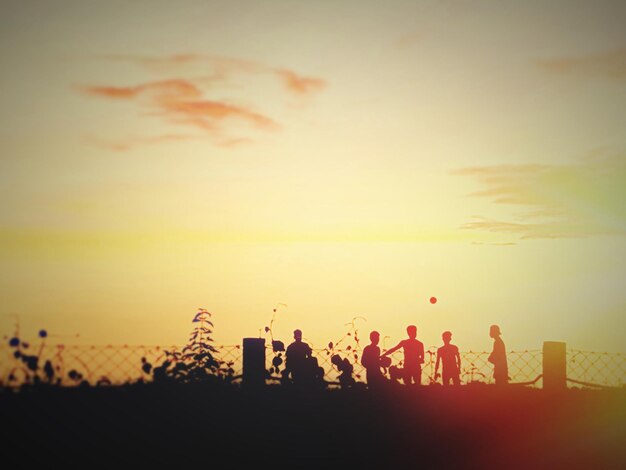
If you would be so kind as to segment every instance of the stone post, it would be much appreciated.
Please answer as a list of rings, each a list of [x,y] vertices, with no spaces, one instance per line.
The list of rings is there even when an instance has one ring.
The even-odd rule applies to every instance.
[[[546,341],[543,345],[543,390],[561,390],[566,388],[566,375],[567,371],[566,352],[566,343],[560,342]]]
[[[243,386],[248,387],[256,387],[265,385],[266,372],[265,365],[265,338],[243,338]]]

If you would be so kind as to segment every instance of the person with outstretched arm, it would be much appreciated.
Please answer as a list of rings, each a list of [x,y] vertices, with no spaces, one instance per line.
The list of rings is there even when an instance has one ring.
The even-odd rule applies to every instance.
[[[408,335],[407,339],[401,341],[394,347],[383,353],[381,357],[387,356],[402,348],[404,352],[404,360],[403,379],[406,385],[414,384],[421,385],[421,364],[424,363],[424,347],[422,342],[416,339],[417,333],[417,327],[414,325],[409,325],[406,330]]]

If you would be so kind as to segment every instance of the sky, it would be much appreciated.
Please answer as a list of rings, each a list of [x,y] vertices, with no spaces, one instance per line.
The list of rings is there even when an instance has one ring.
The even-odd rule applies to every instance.
[[[625,352],[621,335],[626,332],[626,7],[622,1],[271,1],[91,2],[3,1],[0,28],[0,334],[32,338],[44,327],[53,343],[184,345],[198,307],[212,312],[217,344],[240,344],[242,338],[260,336],[275,312],[274,335],[287,343],[296,327],[315,348],[342,337],[354,317],[363,338],[378,329],[387,347],[404,337],[406,325],[415,324],[426,347],[441,344],[440,333],[449,329],[461,350],[490,350],[489,325],[499,324],[508,350],[540,349],[544,340],[564,341],[574,349]]]

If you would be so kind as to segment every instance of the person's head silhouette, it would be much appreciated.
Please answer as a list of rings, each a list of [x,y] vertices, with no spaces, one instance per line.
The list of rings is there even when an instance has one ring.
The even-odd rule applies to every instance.
[[[295,330],[294,331],[294,339],[298,342],[300,342],[302,339],[302,334],[301,330],[297,329]]]
[[[408,335],[410,339],[415,339],[417,335],[417,327],[414,325],[409,325],[406,330]]]
[[[500,336],[502,334],[498,325],[491,325],[490,328],[490,337],[495,339],[495,338]]]
[[[380,334],[376,331],[372,331],[370,334],[370,338],[371,344],[376,345],[378,345],[380,337]]]
[[[446,331],[442,334],[442,338],[445,345],[450,344],[452,336],[452,334],[450,331]]]
[[[331,356],[331,363],[336,366],[339,370],[341,370],[341,366],[343,363],[343,359],[337,354],[335,354]]]

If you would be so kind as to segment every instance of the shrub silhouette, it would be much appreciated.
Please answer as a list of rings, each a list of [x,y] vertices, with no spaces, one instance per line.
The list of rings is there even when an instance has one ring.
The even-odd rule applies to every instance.
[[[280,371],[280,367],[284,362],[285,345],[282,341],[274,339],[272,328],[276,319],[276,315],[278,307],[287,307],[287,305],[283,303],[277,303],[273,309],[273,313],[269,325],[264,327],[265,334],[269,333],[272,350],[274,356],[272,359],[272,365],[266,372],[268,378],[272,378],[272,374],[276,374],[275,378],[279,378]]]
[[[61,377],[56,374],[55,368],[50,360],[46,360],[42,368],[40,364],[41,357],[43,352],[47,335],[47,331],[43,329],[38,332],[38,335],[41,340],[39,351],[35,354],[29,354],[30,348],[30,343],[23,341],[16,335],[9,340],[9,346],[14,349],[13,356],[19,364],[13,367],[8,377],[8,382],[14,382],[18,380],[17,375],[19,371],[23,377],[23,385],[61,385]],[[24,365],[19,365],[20,361]]]
[[[160,366],[154,367],[142,357],[142,369],[147,375],[152,372],[154,383],[174,382],[185,383],[205,382],[210,383],[230,383],[234,377],[233,363],[220,360],[216,358],[218,351],[212,344],[213,323],[210,319],[212,314],[203,308],[199,308],[192,321],[195,325],[191,333],[188,343],[179,351],[174,349],[163,351],[167,358]]]

